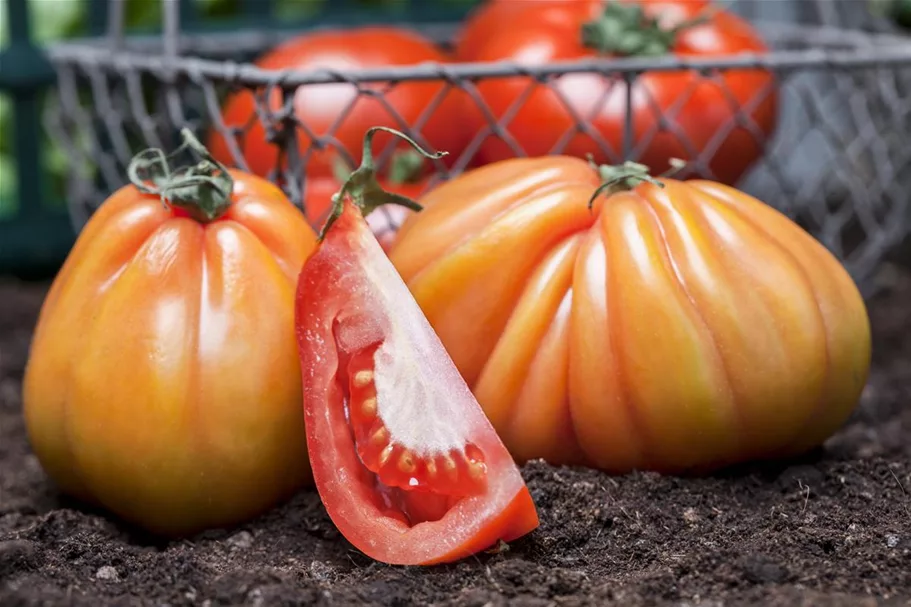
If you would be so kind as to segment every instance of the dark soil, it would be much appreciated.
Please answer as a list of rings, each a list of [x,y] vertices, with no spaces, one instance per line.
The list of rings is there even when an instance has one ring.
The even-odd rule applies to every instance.
[[[681,479],[641,473],[615,479],[591,470],[557,468],[535,461],[522,469],[540,509],[541,528],[497,554],[482,554],[458,564],[425,569],[379,565],[352,548],[333,527],[314,492],[306,492],[266,516],[237,529],[210,532],[191,540],[158,546],[121,525],[57,496],[26,443],[20,411],[20,382],[30,334],[44,289],[0,281],[0,605],[299,605],[303,604],[374,605],[653,605],[724,606],[745,604],[819,606],[911,605],[911,323],[911,275],[890,269],[884,276],[886,290],[869,305],[875,332],[875,362],[862,405],[847,426],[821,450],[804,460],[731,471],[708,478]]]

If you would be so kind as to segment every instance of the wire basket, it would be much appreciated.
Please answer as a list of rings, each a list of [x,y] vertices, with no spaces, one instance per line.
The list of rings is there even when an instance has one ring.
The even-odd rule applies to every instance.
[[[67,150],[70,160],[67,188],[71,216],[77,229],[110,193],[127,182],[126,168],[132,156],[146,147],[173,149],[179,144],[178,130],[186,126],[202,137],[213,128],[226,138],[235,166],[249,168],[238,146],[253,125],[226,125],[220,110],[227,95],[242,89],[257,92],[257,119],[280,158],[283,169],[270,174],[296,204],[304,206],[308,164],[319,150],[334,148],[351,165],[354,160],[329,131],[316,134],[296,116],[290,103],[294,90],[333,83],[382,104],[395,88],[418,82],[437,82],[440,92],[417,120],[410,123],[390,109],[390,123],[433,151],[422,131],[423,122],[453,90],[465,95],[486,122],[460,153],[436,165],[428,187],[474,166],[484,137],[500,137],[516,157],[528,153],[510,138],[510,112],[495,117],[478,90],[487,79],[523,77],[530,87],[555,87],[563,78],[582,75],[630,85],[651,74],[699,70],[702,78],[719,80],[732,70],[763,70],[771,76],[767,89],[778,91],[776,127],[768,137],[757,127],[750,112],[762,101],[762,93],[745,105],[701,147],[690,145],[671,108],[656,119],[657,129],[650,136],[673,136],[689,155],[685,172],[714,179],[712,164],[733,149],[724,143],[733,131],[750,138],[763,152],[733,184],[794,218],[842,260],[865,294],[870,294],[872,274],[887,253],[909,232],[911,179],[911,44],[892,33],[779,22],[753,22],[773,50],[769,54],[706,58],[597,59],[532,66],[509,63],[483,64],[432,64],[365,70],[274,71],[256,68],[251,60],[289,35],[266,31],[179,35],[177,12],[166,3],[164,37],[123,37],[118,2],[111,3],[111,36],[57,44],[47,51],[60,79],[47,116],[46,127]],[[620,146],[610,146],[585,118],[570,108],[572,131],[546,151],[561,154],[572,137],[589,137],[603,157],[613,163],[638,159],[649,146],[648,134],[636,138],[629,111]],[[421,25],[421,33],[443,44],[451,38],[457,24]],[[266,95],[281,91],[285,103],[269,106]],[[381,165],[393,156],[391,143],[378,156]],[[385,229],[396,230],[396,219],[387,213]],[[351,106],[340,109],[338,125]],[[297,142],[302,139],[311,143],[302,149]],[[453,128],[465,128],[454,119]]]

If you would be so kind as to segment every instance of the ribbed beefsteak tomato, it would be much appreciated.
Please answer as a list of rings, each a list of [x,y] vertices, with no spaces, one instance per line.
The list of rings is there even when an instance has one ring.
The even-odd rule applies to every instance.
[[[295,285],[300,268],[316,245],[316,233],[276,186],[261,178],[219,167],[207,158],[189,170],[167,176],[159,163],[142,173],[138,157],[134,183],[115,192],[89,220],[43,302],[24,378],[24,413],[31,444],[45,470],[64,492],[101,506],[124,519],[159,534],[180,535],[244,521],[268,509],[312,481],[306,451],[299,362],[294,334]]]
[[[317,251],[307,261],[300,274],[297,318],[308,447],[316,486],[329,515],[346,538],[369,557],[392,564],[429,564],[459,559],[497,543],[521,537],[539,525],[535,507],[517,467],[423,315],[362,217],[383,202],[414,204],[379,188],[368,162],[352,175],[341,191]],[[374,132],[367,132],[365,147]]]
[[[332,177],[334,161],[343,150],[359,164],[361,142],[366,130],[377,124],[401,129],[406,125],[425,139],[429,146],[444,149],[457,156],[472,135],[463,128],[453,128],[463,114],[467,96],[457,89],[447,90],[446,84],[438,79],[394,83],[385,82],[343,83],[304,85],[295,89],[293,103],[294,115],[306,128],[296,128],[296,134],[301,156],[307,159],[306,174],[313,177]],[[431,42],[415,32],[395,27],[375,26],[349,29],[335,29],[312,31],[284,42],[258,59],[255,64],[261,68],[271,70],[351,70],[414,65],[426,62],[445,63],[450,59]],[[228,96],[221,115],[227,127],[244,129],[237,142],[251,172],[267,177],[278,165],[278,151],[276,146],[268,142],[263,122],[256,112],[253,93],[244,89]],[[232,154],[221,132],[214,128],[207,143],[214,157],[226,165],[234,164]],[[269,109],[274,112],[282,107],[282,92],[276,88],[268,95]],[[332,142],[322,149],[313,148],[310,133],[318,137],[332,135]],[[375,152],[383,149],[391,141],[387,134],[382,134],[375,139]]]
[[[847,272],[830,252],[779,211],[729,186],[705,180],[660,179],[663,188],[646,181],[645,167],[595,167],[571,156],[508,160],[471,171],[440,185],[422,198],[423,211],[407,218],[388,254],[496,429],[518,461],[540,457],[555,463],[583,463],[611,471],[650,469],[667,472],[702,471],[742,461],[795,454],[819,444],[842,424],[857,402],[868,372],[871,343],[865,304]],[[604,179],[630,190],[598,195],[590,210],[588,202]]]
[[[649,71],[638,76],[630,93],[632,106],[627,113],[627,83],[619,76],[600,73],[574,73],[555,77],[542,86],[525,77],[483,79],[478,82],[478,92],[497,118],[505,121],[515,103],[521,106],[503,127],[528,156],[539,156],[557,152],[580,157],[592,154],[598,163],[619,161],[623,153],[627,114],[632,118],[630,157],[657,171],[665,170],[671,157],[691,161],[688,173],[734,185],[762,154],[765,142],[777,124],[778,89],[774,76],[766,70],[741,68],[705,76],[694,70]],[[674,55],[680,57],[708,58],[743,53],[766,53],[767,46],[749,23],[706,0],[629,0],[605,2],[601,0],[504,0],[485,4],[470,16],[460,34],[455,54],[460,61],[513,61],[527,66],[587,58]],[[477,154],[483,164],[516,156],[505,140],[490,135]],[[588,130],[581,130],[574,115],[578,115]],[[612,157],[602,149],[604,144],[615,153]],[[466,114],[478,120],[481,114]]]

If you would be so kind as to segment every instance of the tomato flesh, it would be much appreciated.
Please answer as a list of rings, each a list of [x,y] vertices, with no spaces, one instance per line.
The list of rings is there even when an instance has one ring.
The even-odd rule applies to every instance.
[[[342,213],[301,271],[298,285],[297,322],[303,383],[307,441],[317,489],[332,520],[349,541],[373,559],[395,564],[426,564],[456,560],[495,544],[497,540],[512,541],[539,526],[534,503],[514,462],[405,285],[385,255],[357,207],[347,200]]]

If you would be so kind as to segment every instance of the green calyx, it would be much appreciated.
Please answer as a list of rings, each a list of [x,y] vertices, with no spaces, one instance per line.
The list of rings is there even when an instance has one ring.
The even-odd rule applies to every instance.
[[[592,195],[588,203],[588,209],[592,209],[598,196],[604,194],[608,196],[616,193],[633,190],[641,184],[647,182],[663,189],[664,185],[659,178],[670,176],[686,167],[686,162],[675,158],[669,160],[670,169],[656,178],[651,175],[647,166],[636,162],[627,161],[620,165],[597,165],[590,154],[588,160],[593,169],[598,172],[602,182]]]
[[[134,156],[128,167],[128,176],[132,184],[143,193],[159,196],[163,204],[183,209],[193,218],[204,223],[214,221],[223,215],[230,206],[234,182],[227,168],[215,160],[189,129],[183,128],[180,132],[183,139],[182,145],[169,155],[156,148],[147,149]],[[193,152],[201,158],[196,164],[172,170],[169,163],[172,158],[186,150]]]
[[[359,208],[364,218],[377,208],[386,204],[396,204],[417,212],[423,209],[418,203],[404,196],[383,190],[378,180],[372,149],[373,138],[377,131],[383,131],[394,135],[409,143],[420,156],[429,159],[439,159],[449,153],[444,151],[433,153],[427,152],[416,142],[405,134],[391,128],[378,126],[369,128],[365,134],[361,164],[344,179],[342,187],[333,197],[332,209],[319,235],[321,242],[331,226],[342,213],[344,200],[348,197]]]
[[[647,16],[641,5],[635,2],[621,2],[613,0],[606,4],[603,12],[598,18],[583,24],[581,33],[583,45],[596,51],[600,54],[628,57],[637,56],[658,56],[668,54],[675,46],[677,37],[682,31],[705,22],[707,17],[702,16],[691,20],[685,21],[670,29],[663,29],[657,18]]]

